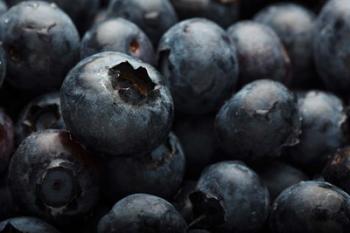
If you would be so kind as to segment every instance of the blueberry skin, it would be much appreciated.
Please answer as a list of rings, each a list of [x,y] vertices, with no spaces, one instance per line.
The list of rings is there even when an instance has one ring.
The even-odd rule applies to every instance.
[[[343,233],[348,232],[350,225],[350,196],[338,188],[326,182],[312,181],[301,182],[287,189],[281,193],[273,205],[272,212],[270,218],[270,227],[273,233],[278,233]]]
[[[245,86],[230,99],[226,102],[217,115],[215,126],[218,138],[223,149],[233,158],[248,161],[252,161],[261,159],[265,157],[274,157],[279,156],[284,148],[295,145],[298,141],[301,125],[301,119],[298,112],[297,105],[297,100],[294,94],[287,89],[284,85],[278,82],[270,80],[257,80]]]
[[[182,182],[185,171],[185,156],[178,140],[174,134],[171,133],[164,143],[156,148],[150,154],[121,158],[115,158],[106,161],[105,169],[107,172],[106,176],[107,182],[107,186],[105,192],[113,203],[121,198],[134,193],[146,193],[156,195],[161,197],[168,198],[175,194]]]
[[[138,58],[149,64],[155,64],[155,53],[151,42],[147,36],[138,26],[131,22],[122,18],[115,18],[103,22],[94,26],[94,27],[87,32],[82,40],[81,47],[81,57],[84,58],[90,56],[99,52],[108,51],[115,51],[124,53]]]
[[[303,95],[299,96],[298,107],[300,114],[303,120],[301,130],[300,141],[296,146],[287,149],[286,159],[312,173],[320,171],[328,160],[329,156],[333,153],[346,142],[346,126],[348,121],[345,107],[340,99],[333,94],[320,91],[309,91]]]
[[[4,0],[0,0],[0,15],[4,14],[8,9],[6,2]]]
[[[291,86],[298,88],[305,87],[313,82],[318,82],[315,80],[316,74],[314,69],[313,52],[313,39],[315,23],[315,19],[316,17],[314,13],[306,8],[300,5],[292,3],[278,3],[261,10],[254,18],[255,21],[269,26],[274,30],[281,40],[286,49],[291,60],[292,70],[293,76],[291,80]]]
[[[79,30],[82,33],[88,29],[93,21],[94,17],[97,13],[99,8],[99,0],[76,0],[73,2],[70,0],[42,0],[50,3],[54,3],[70,16],[73,21]],[[30,0],[9,0],[9,5],[15,5],[21,2],[26,1],[32,1]]]
[[[267,163],[266,162],[257,168],[255,170],[268,189],[270,194],[271,200],[273,200],[283,191],[287,188],[302,181],[305,181],[309,179],[306,174],[305,174],[300,170],[294,167],[282,162],[276,161],[272,161]]]
[[[29,135],[34,132],[41,131],[47,129],[64,129],[65,127],[63,119],[61,112],[60,95],[57,91],[53,93],[49,93],[42,96],[36,98],[27,104],[21,113],[16,124],[16,143],[19,144]]]
[[[187,228],[185,220],[182,217],[170,203],[163,199],[149,194],[134,194],[129,196],[128,196],[116,203],[110,212],[101,219],[98,225],[98,233],[117,233],[121,232],[126,233],[155,232],[183,233],[187,232]]]
[[[347,1],[337,0],[331,0],[326,3],[318,17],[316,24],[316,28],[314,38],[314,56],[316,68],[326,87],[331,90],[346,95],[350,87],[350,65],[349,67],[350,49],[349,45],[350,37],[350,6]]]
[[[216,154],[217,150],[217,141],[215,136],[214,125],[215,116],[208,115],[210,116],[206,116],[194,117],[188,116],[178,119],[176,119],[174,124],[173,129],[175,133],[178,137],[184,150],[186,157],[187,176],[189,176],[197,179],[204,168],[212,161]]]
[[[133,22],[137,25],[148,35],[152,42],[154,46],[157,46],[159,40],[164,33],[172,26],[177,23],[178,19],[174,9],[169,0],[146,0],[148,1],[140,0],[111,0],[109,4],[107,14],[109,18],[117,17],[121,17]]]
[[[109,155],[129,155],[146,153],[152,150],[166,139],[170,131],[173,117],[173,99],[160,74],[151,66],[127,55],[116,52],[103,52],[84,59],[69,73],[64,82],[61,91],[61,103],[63,118],[68,129],[84,144],[99,152]]]
[[[171,0],[172,3],[180,19],[184,20],[185,19],[196,17],[200,17],[207,18],[215,22],[221,26],[225,28],[229,26],[237,20],[239,15],[239,1],[231,0],[198,0]]]
[[[17,217],[15,218],[7,219],[7,220],[0,222],[0,232],[12,232],[39,233],[59,233],[59,231],[52,226],[45,222],[40,219],[32,217]]]
[[[1,45],[0,48],[0,88],[2,85],[4,80],[5,80],[7,69],[7,57],[5,51]],[[1,14],[1,3],[0,5],[0,16]]]
[[[237,51],[237,56],[238,58],[240,71],[239,76],[239,82],[241,86],[258,79],[269,79],[281,82],[287,84],[289,84],[291,76],[291,70],[290,59],[282,43],[276,33],[271,28],[259,23],[252,21],[242,21],[235,24],[228,28],[227,32],[229,37],[232,41]]]
[[[199,223],[200,229],[213,229],[214,232],[233,232],[237,233],[250,232],[256,232],[261,229],[267,219],[269,207],[269,194],[267,189],[261,181],[256,173],[241,162],[233,161],[226,161],[211,165],[204,171],[199,179],[195,190],[190,196],[194,211],[194,216],[197,217],[202,215],[206,216],[205,221]]]
[[[22,209],[30,214],[42,217],[59,225],[66,225],[87,215],[97,203],[99,194],[99,173],[96,161],[94,161],[90,154],[77,143],[67,131],[61,130],[47,130],[31,134],[22,142],[13,156],[10,165],[8,178],[10,189],[14,199]]]
[[[226,32],[216,24],[206,19],[195,18],[183,21],[175,25],[164,34],[159,44],[158,51],[158,62],[160,70],[168,81],[174,98],[176,111],[188,114],[203,114],[216,111],[227,97],[232,93],[238,78],[238,67],[235,50],[227,36]]]
[[[0,175],[4,173],[8,167],[11,155],[14,149],[14,133],[15,135],[13,123],[10,117],[1,109],[0,110]]]
[[[328,162],[324,169],[322,173],[325,180],[326,181],[331,183],[342,189],[348,193],[350,193],[350,178],[349,180],[350,174],[350,165],[349,167],[350,161],[350,147],[344,147],[346,148],[339,149],[332,157]]]
[[[41,92],[57,88],[60,86],[67,72],[75,63],[79,57],[79,47],[80,45],[78,32],[69,17],[62,11],[54,5],[45,2],[37,1],[22,2],[12,8],[0,17],[0,33],[4,48],[8,57],[7,61],[8,75],[8,81],[14,86],[20,89],[38,92]]]

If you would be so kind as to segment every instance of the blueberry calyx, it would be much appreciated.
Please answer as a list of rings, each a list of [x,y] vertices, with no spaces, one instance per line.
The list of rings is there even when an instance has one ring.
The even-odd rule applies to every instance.
[[[23,126],[30,132],[42,130],[49,128],[54,128],[58,127],[59,123],[60,115],[59,107],[56,103],[51,105],[45,106],[34,106],[30,109],[30,113],[28,115],[28,119],[22,122]]]
[[[113,89],[117,91],[121,99],[128,103],[135,105],[140,104],[144,102],[151,97],[155,90],[157,90],[156,85],[150,78],[148,74],[146,69],[142,67],[135,69],[127,61],[119,64],[109,69],[109,75],[111,79]]]

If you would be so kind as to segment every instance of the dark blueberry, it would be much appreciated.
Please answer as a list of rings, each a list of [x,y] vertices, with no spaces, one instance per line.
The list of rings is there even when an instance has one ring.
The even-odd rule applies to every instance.
[[[327,88],[337,92],[347,94],[350,87],[350,49],[349,45],[350,39],[350,5],[347,1],[339,0],[330,0],[325,6],[317,19],[316,30],[314,37],[314,57],[317,70]]]
[[[196,186],[197,183],[193,181],[185,181],[182,186],[174,197],[172,202],[175,207],[181,214],[188,223],[192,222],[193,220],[193,208],[192,203],[190,199],[190,194],[195,190]]]
[[[6,76],[7,66],[7,57],[5,52],[2,46],[0,46],[0,87],[1,87]],[[1,11],[0,14],[1,16]],[[1,7],[1,3],[0,5]],[[1,36],[1,32],[0,34]]]
[[[297,100],[294,94],[288,90],[285,86],[278,82],[270,80],[257,80],[245,86],[228,101],[221,109],[217,115],[216,120],[216,129],[217,135],[223,149],[233,158],[247,161],[258,160],[264,157],[272,157],[279,156],[283,148],[295,145],[298,141],[298,137],[300,133],[301,121],[297,107]]]
[[[211,116],[202,116],[200,117],[186,117],[176,120],[174,126],[174,132],[178,137],[184,150],[186,157],[186,161],[187,175],[197,178],[200,174],[203,169],[212,161],[215,156],[216,152],[216,139],[214,129],[214,123],[215,117]]]
[[[23,139],[30,135],[31,133],[47,129],[64,129],[65,127],[62,116],[61,111],[60,98],[59,93],[55,92],[56,93],[50,93],[39,97],[30,102],[24,109],[20,115],[16,125],[16,138],[17,144],[21,143]]]
[[[271,200],[273,200],[283,191],[287,188],[302,181],[308,180],[308,177],[300,170],[289,165],[285,163],[276,161],[270,162],[265,162],[255,170],[268,189],[270,194]]]
[[[291,68],[290,63],[290,59],[282,43],[276,33],[271,28],[259,23],[251,21],[242,21],[231,26],[227,31],[230,38],[237,51],[237,55],[239,63],[239,82],[241,86],[258,79],[270,79],[287,84],[290,82],[291,75],[290,72]]]
[[[77,30],[68,16],[53,4],[39,1],[29,1],[20,3],[9,10],[0,18],[0,27],[2,43],[7,55],[8,81],[17,88],[28,90],[41,92],[50,89],[58,88],[61,84],[67,72],[75,63],[79,57],[79,36]]]
[[[6,2],[4,0],[0,0],[0,15],[4,14],[8,9]]]
[[[171,0],[172,3],[180,19],[186,19],[196,17],[200,17],[207,18],[215,22],[225,28],[229,26],[237,20],[239,15],[239,7],[240,1],[234,0]]]
[[[152,195],[144,194],[133,194],[123,199],[116,203],[110,212],[101,219],[98,225],[98,233],[117,233],[121,232],[125,233],[158,232],[185,233],[187,230],[187,226],[185,221],[172,205],[163,199]]]
[[[6,170],[8,166],[10,159],[10,157],[14,149],[14,129],[12,121],[10,117],[1,109],[0,110],[0,175],[4,173]]]
[[[200,225],[200,228],[212,229],[215,232],[236,232],[234,233],[256,232],[263,227],[268,215],[269,201],[269,195],[268,191],[255,172],[240,162],[230,161],[218,163],[210,166],[203,172],[198,182],[195,191],[189,196],[193,205],[193,209],[196,223],[191,225],[195,227]]]
[[[48,130],[35,133],[33,133],[22,142],[11,160],[9,171],[9,183],[12,195],[21,208],[30,214],[37,215],[61,225],[65,225],[77,219],[86,215],[94,207],[98,200],[99,186],[99,175],[96,163],[91,157],[91,155],[76,142],[68,132],[61,130]]]
[[[291,86],[298,88],[301,87],[306,87],[309,85],[314,85],[315,79],[317,76],[314,71],[313,52],[313,39],[315,14],[302,6],[292,3],[277,3],[279,4],[272,5],[260,11],[255,17],[255,21],[259,22],[271,27],[277,34],[280,38],[286,49],[291,60],[293,76],[291,80]]]
[[[302,118],[302,123],[300,141],[296,146],[289,148],[286,158],[294,164],[301,167],[305,170],[311,172],[320,172],[331,154],[333,153],[346,142],[346,131],[347,119],[346,110],[341,100],[333,94],[317,91],[311,91],[299,96],[298,106],[300,114]]]
[[[159,40],[166,30],[167,30],[172,26],[177,23],[177,16],[174,9],[169,0],[111,0],[108,9],[107,17],[121,17],[129,20],[133,22],[137,25],[148,35],[152,42],[156,46]]]
[[[0,207],[1,205],[0,212],[0,221],[5,220],[6,218],[15,217],[13,216],[17,215],[17,208],[14,202],[10,191],[7,185],[1,185],[0,188]]]
[[[94,17],[98,11],[99,7],[99,1],[101,0],[73,0],[75,1],[69,0],[42,0],[50,3],[54,3],[70,16],[81,33],[88,29],[93,21]],[[9,0],[10,5],[14,5],[24,1],[32,1],[30,0]]]
[[[161,39],[158,49],[158,62],[160,70],[170,83],[170,87],[174,98],[176,110],[183,113],[192,114],[202,114],[217,110],[226,98],[232,93],[238,77],[238,66],[235,51],[229,40],[225,31],[217,25],[209,20],[196,18],[184,21],[177,24],[170,29]]]
[[[301,182],[283,191],[276,200],[273,205],[272,212],[270,218],[270,225],[272,232],[277,233],[347,233],[350,226],[350,196],[343,191],[328,183],[316,181],[309,181],[307,182]]]
[[[83,143],[97,151],[111,155],[127,155],[147,153],[163,142],[169,134],[173,117],[173,103],[171,95],[165,84],[162,76],[151,66],[127,55],[116,52],[104,52],[85,59],[78,64],[69,74],[63,84],[61,91],[61,101],[63,117],[67,128]]]
[[[108,20],[96,25],[86,33],[82,41],[81,46],[81,57],[84,58],[99,52],[108,51],[115,51],[124,53],[138,58],[149,64],[155,64],[155,55],[153,47],[151,42],[148,38],[138,26],[131,22],[122,18],[116,18]]]
[[[0,232],[3,233],[59,233],[59,231],[52,226],[41,220],[37,218],[31,217],[18,217],[14,218],[8,219],[7,220],[0,222]]]
[[[185,171],[185,158],[180,144],[175,135],[171,133],[166,141],[148,154],[122,158],[115,158],[106,161],[106,170],[107,187],[105,192],[113,203],[121,198],[134,193],[146,193],[168,198],[175,194],[182,182]]]
[[[326,181],[331,183],[341,188],[348,193],[350,193],[350,147],[345,147],[347,148],[340,149],[335,153],[333,157],[327,164],[323,171],[323,176]]]

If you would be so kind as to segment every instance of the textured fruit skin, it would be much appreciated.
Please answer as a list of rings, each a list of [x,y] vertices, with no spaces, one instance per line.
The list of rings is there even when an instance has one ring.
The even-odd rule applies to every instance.
[[[270,80],[257,80],[245,86],[230,99],[226,102],[217,115],[215,125],[218,138],[223,149],[227,152],[230,157],[246,161],[258,160],[265,157],[272,157],[279,156],[284,148],[295,145],[298,141],[301,125],[301,120],[297,108],[297,100],[294,94],[288,90],[285,86],[278,82]]]
[[[64,129],[65,127],[61,113],[60,96],[58,92],[50,93],[41,96],[36,98],[27,104],[21,113],[17,121],[16,126],[16,143],[19,144],[28,136],[32,133],[42,130],[49,129]]]
[[[158,63],[160,71],[168,81],[174,98],[176,111],[188,114],[204,114],[217,110],[226,98],[230,96],[235,86],[238,76],[238,65],[235,51],[225,31],[216,24],[208,20],[199,18],[196,18],[183,21],[175,25],[164,34],[159,44],[158,51]]]
[[[314,172],[318,172],[322,169],[329,158],[337,149],[346,143],[346,130],[348,122],[346,109],[341,99],[330,93],[319,91],[310,91],[298,96],[298,107],[302,121],[300,141],[297,145],[288,149],[285,157],[294,164],[312,173]]]
[[[82,40],[81,45],[81,57],[84,58],[90,56],[99,52],[108,51],[113,51],[125,53],[131,56],[137,57],[147,63],[151,64],[155,64],[155,53],[151,42],[147,36],[138,26],[131,22],[122,18],[115,18],[113,19],[107,20],[96,25],[91,29],[87,31]]]
[[[173,118],[173,101],[169,90],[165,84],[161,75],[151,66],[127,55],[116,52],[103,52],[84,59],[68,74],[61,89],[61,105],[63,117],[67,128],[84,144],[97,151],[109,155],[129,155],[146,153],[152,150],[166,139],[170,131]],[[132,75],[134,83],[128,88],[119,87],[120,82]],[[117,70],[124,70],[119,78]]]
[[[262,9],[255,17],[254,20],[271,27],[280,38],[287,51],[291,61],[293,77],[291,79],[291,86],[298,88],[313,85],[317,83],[315,69],[314,71],[313,52],[313,40],[315,21],[316,16],[313,12],[300,5],[292,3],[278,3]]]
[[[171,0],[172,3],[180,19],[182,20],[195,17],[200,17],[207,18],[215,22],[221,26],[225,28],[229,26],[237,20],[239,15],[239,1],[211,0],[208,1],[204,0]]]
[[[346,193],[338,188],[326,182],[312,181],[301,182],[289,188],[282,192],[273,205],[270,221],[270,225],[272,232],[277,233],[326,233],[330,232],[339,233],[347,233],[350,226],[350,196]]]
[[[121,232],[126,233],[153,232],[185,233],[187,230],[187,225],[185,221],[182,217],[170,203],[161,198],[152,195],[144,194],[135,194],[128,196],[116,203],[110,212],[101,219],[98,225],[98,233],[117,233]]]
[[[180,143],[175,135],[171,133],[165,142],[156,148],[149,154],[122,158],[115,158],[106,161],[106,168],[107,172],[106,176],[107,182],[106,192],[113,203],[121,198],[134,193],[146,193],[156,195],[161,197],[168,198],[175,194],[182,182],[184,176],[186,163],[184,154]]]
[[[41,216],[60,225],[68,224],[76,219],[84,216],[92,210],[98,201],[99,193],[99,173],[96,163],[92,158],[90,154],[77,143],[67,131],[61,130],[47,130],[31,134],[22,142],[13,156],[10,165],[8,178],[11,192],[15,201],[24,211],[37,216]],[[55,206],[47,203],[42,197],[40,191],[40,187],[42,180],[45,176],[46,172],[53,168],[60,169],[68,169],[72,171],[77,192],[75,196],[68,202],[61,206]]]
[[[70,16],[81,33],[82,32],[83,32],[89,28],[99,8],[99,0],[76,0],[73,2],[70,0],[42,0],[50,3],[54,3]],[[14,5],[24,1],[31,1],[29,0],[8,0],[10,6]]]
[[[11,119],[4,111],[4,110],[0,109],[0,174],[3,174],[6,170],[8,166],[10,159],[12,153],[14,149],[14,128],[13,123]]]
[[[227,33],[237,51],[237,55],[239,63],[239,84],[242,86],[258,79],[270,79],[284,83],[289,84],[291,76],[291,72],[290,59],[282,43],[276,33],[271,28],[259,23],[252,21],[242,21],[233,25],[227,29]]]
[[[254,169],[268,189],[270,194],[271,200],[275,200],[278,195],[287,188],[302,181],[305,181],[309,179],[306,174],[305,174],[300,170],[294,167],[282,162],[276,161],[264,163],[260,166]]]
[[[17,217],[15,218],[7,219],[7,220],[0,222],[0,232],[16,232],[35,233],[59,233],[59,231],[52,226],[45,222],[40,219],[32,217]]]
[[[37,1],[21,2],[12,8],[0,17],[0,36],[5,50],[8,56],[7,63],[7,80],[14,86],[20,89],[38,92],[42,92],[58,88],[61,84],[67,72],[75,63],[79,57],[79,35],[74,25],[69,17],[62,11],[54,5],[45,2]]]
[[[350,5],[347,1],[341,0],[331,0],[326,3],[317,19],[314,40],[314,57],[317,70],[325,85],[329,89],[336,92],[346,94],[350,87],[350,68],[349,64],[350,60],[350,49],[349,45],[350,37]]]
[[[261,181],[256,173],[241,162],[233,161],[227,161],[211,165],[203,172],[198,182],[195,191],[189,196],[192,202],[195,218],[203,214],[207,215],[205,221],[199,223],[200,227],[206,229],[213,229],[214,232],[257,232],[262,228],[268,216],[269,206],[269,194],[267,189]]]
[[[322,173],[324,178],[326,181],[331,183],[342,189],[348,193],[350,193],[350,178],[349,180],[350,174],[350,147],[346,147],[342,149],[338,149],[338,150],[329,161],[325,167]]]
[[[137,25],[148,35],[152,42],[155,47],[158,44],[159,40],[166,30],[167,30],[172,26],[177,23],[178,19],[174,9],[169,0],[146,0],[148,1],[140,0],[112,0],[109,4],[107,14],[108,18],[116,17],[120,17],[124,18],[133,22]]]
[[[212,162],[217,152],[217,139],[216,141],[214,126],[215,116],[210,115],[206,116],[194,117],[188,116],[181,118],[176,119],[173,127],[175,133],[178,137],[180,141],[186,156],[186,162],[187,176],[192,177],[197,179],[204,168],[211,162]]]

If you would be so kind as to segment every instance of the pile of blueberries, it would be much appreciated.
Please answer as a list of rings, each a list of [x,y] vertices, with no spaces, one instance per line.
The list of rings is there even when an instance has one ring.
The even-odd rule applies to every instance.
[[[0,0],[0,233],[350,233],[350,76],[350,0],[109,0],[48,0],[44,1]]]

